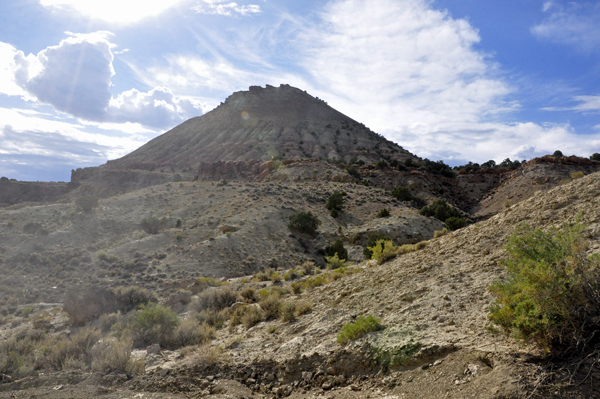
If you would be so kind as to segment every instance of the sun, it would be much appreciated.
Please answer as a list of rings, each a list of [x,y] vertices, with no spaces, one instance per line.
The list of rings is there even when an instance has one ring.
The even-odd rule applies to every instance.
[[[46,7],[68,11],[75,10],[89,17],[97,19],[101,19],[110,23],[125,24],[133,23],[147,17],[157,15],[174,6],[188,0],[105,0],[101,1],[79,0],[40,0],[40,4]]]

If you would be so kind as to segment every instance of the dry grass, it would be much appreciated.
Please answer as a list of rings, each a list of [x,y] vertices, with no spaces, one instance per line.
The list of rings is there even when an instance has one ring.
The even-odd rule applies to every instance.
[[[93,370],[103,373],[116,372],[127,372],[130,368],[130,363],[132,344],[132,340],[129,338],[117,339],[113,338],[103,340],[93,347],[92,354],[93,359],[91,366]]]

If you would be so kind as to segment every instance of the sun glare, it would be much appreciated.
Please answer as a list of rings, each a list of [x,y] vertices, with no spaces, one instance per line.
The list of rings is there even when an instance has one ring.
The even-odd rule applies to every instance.
[[[66,11],[75,10],[89,17],[100,19],[113,23],[126,24],[136,22],[146,17],[157,15],[171,7],[186,0],[105,0],[101,1],[79,0],[40,0],[41,5]]]

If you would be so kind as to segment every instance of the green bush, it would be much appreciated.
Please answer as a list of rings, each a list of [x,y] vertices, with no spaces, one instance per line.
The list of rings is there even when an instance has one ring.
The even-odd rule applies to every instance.
[[[358,339],[371,332],[379,330],[383,327],[380,325],[381,320],[371,315],[362,316],[357,319],[355,323],[350,323],[345,325],[342,330],[337,336],[337,342],[341,344],[345,344],[350,341]]]
[[[553,154],[554,157],[559,158],[563,157],[564,156],[562,152],[560,150],[556,150]]]
[[[420,214],[426,216],[430,217],[434,217],[443,222],[452,217],[458,218],[462,217],[459,211],[455,208],[447,204],[445,200],[440,199],[435,201],[430,205],[424,207],[420,210]]]
[[[133,335],[134,343],[135,347],[141,347],[156,343],[158,343],[162,346],[169,347],[173,333],[180,323],[178,315],[167,308],[153,303],[145,305],[141,305],[130,321],[129,326]]]
[[[321,222],[319,219],[310,212],[300,212],[289,217],[288,229],[313,236],[317,235],[317,229]]]
[[[466,226],[467,224],[466,220],[462,217],[450,217],[445,220],[445,223],[448,229],[453,231],[462,228]]]
[[[573,354],[586,349],[586,345],[597,343],[599,338],[594,336],[600,327],[600,268],[600,256],[587,257],[587,244],[582,237],[583,226],[577,223],[573,226],[563,225],[562,229],[552,228],[545,232],[526,225],[517,226],[510,237],[506,246],[508,254],[503,263],[507,271],[507,276],[504,281],[496,281],[490,287],[491,292],[497,297],[490,309],[490,318],[492,322],[503,327],[505,331],[525,340],[532,340],[551,351]]]
[[[340,192],[335,192],[334,194],[330,195],[326,204],[326,208],[331,211],[335,210],[339,211],[342,209],[343,203],[344,198],[343,197],[344,194]]]
[[[344,248],[343,242],[342,240],[338,238],[334,243],[330,245],[325,248],[325,256],[333,256],[336,254],[338,255],[339,259],[346,260],[348,259],[348,253],[347,249]]]
[[[230,288],[215,288],[217,287],[203,290],[191,304],[191,308],[196,311],[199,312],[206,309],[213,309],[218,311],[227,308],[237,301],[237,296]]]
[[[390,215],[390,213],[388,209],[384,208],[377,213],[376,217],[379,218],[389,217]]]
[[[590,156],[590,160],[595,161],[600,161],[600,153],[595,153]]]
[[[166,217],[160,218],[151,215],[148,217],[141,220],[140,226],[146,233],[154,235],[159,233],[161,231],[166,227],[168,223],[168,219]]]
[[[205,344],[214,338],[216,333],[215,328],[205,324],[200,324],[195,318],[188,318],[181,323],[175,330],[171,339],[171,346],[176,347],[180,347]]]
[[[380,264],[385,262],[396,257],[398,253],[398,247],[395,246],[391,240],[378,240],[374,245],[368,248],[372,254],[371,259],[375,260]]]
[[[413,196],[409,188],[405,186],[399,186],[401,187],[396,187],[392,189],[391,194],[392,196],[401,201],[408,201],[412,200]]]
[[[337,209],[332,209],[330,213],[330,215],[332,218],[336,218],[340,215],[339,214]]]
[[[357,168],[350,166],[352,167],[348,167],[346,170],[349,175],[357,179],[360,179],[360,174]]]
[[[131,286],[127,287],[121,286],[110,289],[115,293],[119,309],[120,310],[125,313],[135,308],[140,305],[152,302],[156,303],[158,299],[155,294],[148,290],[137,286]]]
[[[335,255],[331,256],[326,256],[327,268],[328,269],[337,269],[341,267],[344,267],[346,262],[344,259],[340,259],[337,252],[333,254]]]
[[[217,329],[220,329],[228,318],[229,316],[229,309],[216,310],[214,309],[205,309],[198,312],[193,315],[199,323],[208,325]]]
[[[87,213],[92,211],[92,209],[97,208],[99,204],[98,203],[98,197],[94,196],[82,196],[84,197],[79,197],[75,200],[75,204],[78,208]]]
[[[373,253],[369,248],[374,246],[378,241],[383,240],[390,240],[392,239],[388,236],[383,234],[377,233],[375,233],[370,235],[367,241],[366,246],[363,250],[363,254],[367,259],[371,259]]]

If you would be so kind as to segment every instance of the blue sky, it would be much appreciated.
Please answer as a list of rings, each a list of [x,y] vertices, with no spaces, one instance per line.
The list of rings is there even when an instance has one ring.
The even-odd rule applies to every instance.
[[[105,0],[101,2],[82,0],[24,0],[16,2],[0,2],[0,175],[21,180],[69,181],[71,168],[98,165],[124,155],[189,118],[210,111],[233,92],[257,85],[289,83],[327,101],[330,105],[418,155],[454,165],[474,161],[528,159],[560,149],[563,153],[587,156],[600,151],[600,1],[488,0],[336,0],[332,1],[208,0]]]

